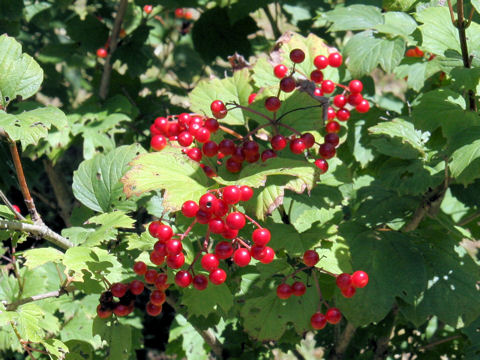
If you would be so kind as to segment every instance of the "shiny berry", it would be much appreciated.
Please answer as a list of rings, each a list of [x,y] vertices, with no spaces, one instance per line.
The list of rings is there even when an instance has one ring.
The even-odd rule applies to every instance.
[[[270,97],[268,97],[265,101],[265,107],[268,111],[275,112],[280,108],[281,104],[281,102],[278,97],[272,96]]]
[[[324,159],[316,159],[314,163],[317,168],[321,170],[320,171],[322,174],[327,172],[328,170],[328,162]]]
[[[257,260],[261,260],[265,255],[265,247],[263,246],[253,245],[250,250],[250,253],[253,258]]]
[[[187,131],[183,131],[178,135],[177,140],[180,145],[184,147],[187,147],[191,145],[194,139],[194,137]]]
[[[356,111],[360,113],[365,113],[369,111],[370,107],[370,105],[368,101],[364,99],[355,107]]]
[[[264,162],[268,160],[269,159],[277,157],[277,156],[276,152],[270,149],[267,149],[263,151],[261,155],[262,162]]]
[[[349,84],[349,89],[352,94],[354,93],[358,93],[362,92],[363,88],[363,85],[361,81],[357,80],[351,80]]]
[[[348,96],[347,100],[350,105],[355,106],[359,105],[362,101],[363,100],[363,96],[359,93],[353,93]]]
[[[128,289],[128,285],[123,283],[117,283],[113,284],[110,290],[111,290],[113,296],[120,298],[124,296]]]
[[[287,299],[293,294],[293,290],[291,286],[285,283],[281,283],[283,284],[278,285],[276,291],[277,297],[281,299]]]
[[[306,265],[311,267],[315,266],[318,262],[319,260],[319,256],[317,252],[313,250],[306,250],[304,253],[303,257],[303,261],[305,264]]]
[[[157,231],[156,234],[156,238],[160,240],[161,241],[165,242],[170,239],[173,235],[173,231],[171,227],[167,225],[163,224],[159,226]]]
[[[298,282],[294,282],[291,287],[292,287],[293,292],[291,293],[295,296],[302,296],[304,295],[306,291],[306,287],[304,283],[300,281],[296,281]]]
[[[343,60],[342,55],[337,52],[333,53],[331,53],[328,57],[328,61],[330,66],[335,68],[341,66]]]
[[[160,151],[167,146],[167,140],[165,136],[161,135],[156,135],[151,138],[150,144],[153,149],[157,151]]]
[[[331,121],[326,124],[325,128],[328,134],[329,133],[337,133],[340,131],[341,127],[339,123],[335,121]]]
[[[155,305],[160,306],[165,302],[166,298],[166,296],[164,292],[163,291],[155,290],[150,294],[150,302]]]
[[[313,70],[310,75],[310,79],[317,84],[322,82],[324,77],[322,71],[318,70]]]
[[[108,53],[106,49],[104,48],[99,48],[98,50],[97,48],[96,54],[98,57],[103,58],[107,57]]]
[[[148,302],[146,306],[146,312],[151,316],[157,316],[160,314],[162,310],[162,306],[157,306],[150,302]]]
[[[254,193],[251,187],[244,185],[245,186],[240,186],[240,201],[247,201],[251,199]]]
[[[248,100],[248,104],[249,104],[253,103],[257,95],[257,93],[253,93],[249,95]]]
[[[352,286],[350,286],[350,287],[342,289],[341,290],[342,295],[347,298],[349,298],[353,297],[356,291],[356,288]]]
[[[299,154],[303,153],[306,148],[306,145],[303,139],[299,138],[296,138],[290,142],[290,151],[295,154]]]
[[[165,254],[163,254],[157,251],[152,251],[150,254],[150,260],[153,264],[157,265],[161,265],[164,263],[165,259]]]
[[[202,149],[203,153],[208,157],[212,157],[218,154],[218,145],[213,141],[208,141],[203,144]]]
[[[220,241],[215,247],[215,252],[216,256],[220,259],[226,259],[232,256],[233,252],[233,248],[231,243],[226,241]]]
[[[178,253],[180,254],[174,255],[168,255],[166,258],[166,260],[167,266],[173,269],[177,269],[183,266],[185,262],[185,258],[183,252]]]
[[[283,65],[284,64],[279,64],[274,67],[274,74],[277,78],[281,79],[285,77],[288,72],[288,70],[287,66]]]
[[[222,154],[227,155],[232,155],[235,150],[235,144],[232,140],[228,139],[223,139],[219,144],[219,149],[218,149]]]
[[[227,203],[222,199],[218,199],[213,209],[214,213],[214,215],[218,217],[222,217],[228,213],[229,207]]]
[[[210,132],[208,129],[204,127],[200,127],[196,132],[195,134],[195,138],[198,142],[202,143],[206,143],[210,138]]]
[[[183,288],[188,287],[192,282],[192,276],[189,271],[181,270],[175,275],[175,283],[179,286]]]
[[[314,90],[313,95],[316,96],[323,96],[324,94],[321,88],[316,87]]]
[[[184,16],[184,12],[183,8],[176,8],[174,12],[175,13],[175,17],[178,18],[182,18]]]
[[[325,143],[321,145],[320,144],[319,153],[324,159],[329,159],[335,156],[336,153],[335,146],[329,143]]]
[[[134,295],[139,295],[143,292],[144,288],[144,284],[142,281],[138,280],[134,280],[130,283],[129,288],[130,292]]]
[[[226,272],[222,269],[218,269],[220,268],[213,270],[209,275],[209,280],[215,285],[219,285],[225,282],[227,276]]]
[[[363,271],[356,271],[352,274],[351,278],[352,282],[352,286],[356,288],[362,288],[366,286],[368,284],[369,278],[367,273]]]
[[[223,189],[222,196],[223,200],[228,204],[235,204],[239,202],[241,197],[241,193],[239,187],[235,186],[228,186]]]
[[[305,54],[303,50],[299,49],[295,49],[291,51],[289,56],[291,61],[295,63],[299,63],[303,62],[305,58]]]
[[[188,149],[186,153],[188,157],[194,161],[199,162],[201,161],[202,157],[202,153],[200,149],[195,147],[193,148]]]
[[[340,108],[344,107],[347,103],[347,99],[344,95],[340,94],[335,96],[334,95],[333,103],[336,107]]]
[[[339,309],[337,308],[329,308],[325,314],[327,322],[331,324],[335,324],[339,323],[342,317],[342,315]]]
[[[218,130],[220,126],[217,120],[213,118],[208,118],[205,120],[204,127],[210,131],[210,133],[214,133]]]
[[[301,135],[301,138],[304,142],[307,149],[311,148],[314,144],[315,143],[315,139],[313,135],[310,133],[305,133]]]
[[[321,85],[321,88],[324,93],[328,94],[332,93],[335,89],[335,83],[330,80],[324,80]]]
[[[147,265],[142,261],[138,261],[140,262],[136,262],[133,267],[134,272],[138,275],[140,275],[140,276],[145,274],[147,270]]]
[[[326,68],[329,64],[328,58],[327,57],[322,55],[319,55],[314,58],[314,65],[316,68],[321,70]]]
[[[253,155],[258,153],[259,151],[259,146],[257,142],[253,141],[248,141],[243,144],[243,150],[246,155]]]
[[[227,226],[232,229],[239,230],[243,228],[245,226],[246,222],[245,217],[242,213],[238,212],[232,212],[227,216],[226,221]]]
[[[337,285],[340,289],[344,289],[348,288],[352,286],[352,280],[350,274],[345,273],[341,273],[343,274],[338,275],[336,279],[336,283]]]
[[[215,195],[211,193],[207,193],[203,195],[202,195],[199,200],[199,208],[204,211],[211,213],[213,212],[215,207],[218,200]]]
[[[296,81],[292,78],[294,77],[289,76],[284,78],[280,81],[280,89],[285,92],[288,93],[292,92],[296,87]]]
[[[327,110],[327,118],[329,121],[335,119],[336,115],[335,109],[333,107],[329,107]]]
[[[264,228],[258,228],[253,231],[252,236],[252,240],[255,244],[260,246],[264,246],[270,241],[271,237],[270,231],[268,229]]]
[[[234,263],[241,267],[247,266],[250,262],[251,260],[251,256],[248,250],[244,248],[240,248],[234,251],[233,258]]]
[[[274,251],[271,247],[265,246],[264,252],[264,256],[260,259],[260,262],[264,264],[268,264],[272,262],[275,256],[275,252]]]
[[[285,148],[287,144],[287,142],[286,138],[282,135],[277,135],[273,136],[270,142],[271,142],[271,145],[274,150],[279,151]]]
[[[178,239],[171,239],[166,242],[166,251],[168,255],[176,255],[180,253],[183,249],[183,247],[181,241]]]
[[[189,218],[195,217],[195,216],[199,209],[199,207],[195,201],[189,200],[188,199],[182,206],[181,211],[183,215]]]
[[[310,320],[310,323],[313,329],[317,330],[321,330],[322,329],[326,326],[327,320],[325,315],[319,312],[315,312],[317,313],[313,314]]]
[[[194,288],[200,291],[204,290],[207,288],[208,284],[208,280],[206,276],[202,274],[197,274],[199,275],[194,276],[193,280],[193,284]]]
[[[346,121],[350,118],[350,114],[349,110],[348,110],[344,108],[340,108],[336,113],[336,117],[341,121]]]
[[[218,268],[219,264],[219,260],[217,256],[217,255],[209,253],[208,253],[202,256],[201,263],[202,268],[206,270],[208,272],[210,272]]]
[[[211,103],[211,111],[214,112],[218,112],[226,109],[225,105],[222,101],[218,100],[216,100]]]
[[[225,225],[224,221],[220,218],[213,218],[215,219],[211,219],[208,223],[209,230],[214,234],[220,234],[224,232],[225,230]]]

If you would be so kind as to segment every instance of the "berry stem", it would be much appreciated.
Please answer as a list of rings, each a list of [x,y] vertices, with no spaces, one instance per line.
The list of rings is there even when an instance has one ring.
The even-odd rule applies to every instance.
[[[318,311],[321,312],[321,307],[322,303],[328,308],[330,307],[326,301],[324,299],[322,295],[318,280],[317,276],[315,272],[313,272],[313,277],[314,281],[318,296],[319,296]]]
[[[242,135],[227,127],[221,125],[220,124],[219,129],[227,133],[228,134],[233,136],[238,139],[244,139],[244,137]]]
[[[242,140],[243,141],[247,139],[252,135],[259,131],[260,129],[265,128],[269,126],[271,126],[274,124],[269,123],[261,125],[254,129],[250,131],[244,136],[241,138]]]
[[[316,270],[320,272],[322,272],[331,276],[335,278],[339,277],[338,276],[338,275],[328,271],[322,268],[315,267],[315,271]]]
[[[240,238],[238,237],[233,240],[237,242],[241,245],[249,250],[250,250],[251,247]]]
[[[208,247],[210,242],[210,229],[207,228],[206,234],[205,237],[203,244],[203,251],[206,252],[207,252]]]
[[[258,228],[262,228],[262,226],[252,218],[246,214],[244,214],[245,218],[255,225]]]
[[[195,274],[193,268],[194,265],[197,261],[201,255],[202,253],[202,251],[199,251],[196,255],[192,262],[188,268],[187,271],[191,271],[194,276]]]
[[[298,273],[302,271],[306,270],[310,268],[309,266],[304,266],[306,267],[303,267],[294,271],[293,273],[285,276],[282,282],[285,282],[288,278],[292,277],[292,278]]]
[[[273,123],[273,120],[268,116],[262,113],[252,109],[248,107],[243,106],[239,104],[233,103],[226,103],[226,105],[232,105],[235,107],[231,109],[228,109],[228,111],[230,111],[236,108],[239,108],[248,112],[250,112],[266,119],[267,120],[271,123]]]
[[[182,241],[189,233],[192,229],[195,224],[196,224],[197,220],[195,219],[186,230],[183,234],[180,235],[180,241]]]

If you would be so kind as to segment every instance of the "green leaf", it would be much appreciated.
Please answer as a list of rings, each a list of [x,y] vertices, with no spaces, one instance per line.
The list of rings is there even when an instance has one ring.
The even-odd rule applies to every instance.
[[[118,228],[122,228],[133,229],[135,221],[129,216],[122,211],[115,211],[110,213],[106,213],[90,218],[85,224],[97,224],[102,225],[89,234],[86,240],[82,245],[88,247],[97,246],[101,243],[116,239],[118,232]]]
[[[13,100],[18,96],[26,99],[35,94],[38,90],[43,80],[43,71],[35,60],[27,54],[22,52],[22,47],[15,39],[5,34],[0,36],[0,74],[3,74],[0,78],[0,104],[5,108]]]
[[[416,249],[410,237],[397,232],[374,232],[353,223],[341,225],[340,231],[350,249],[353,270],[362,270],[367,272],[369,276],[369,284],[364,288],[358,289],[354,297],[350,299],[345,298],[337,292],[337,304],[347,319],[358,326],[380,321],[389,313],[395,301],[395,297],[400,296],[408,302],[413,302],[415,296],[427,286],[427,278],[425,266],[421,252]]]
[[[39,248],[37,249],[32,249],[24,251],[22,255],[26,258],[25,266],[31,269],[35,268],[49,262],[56,262],[61,259],[62,259],[64,254],[60,251],[54,248]]]
[[[220,312],[227,313],[233,305],[233,296],[230,289],[225,285],[227,284],[215,285],[210,282],[206,289],[200,292],[193,288],[188,288],[183,291],[182,304],[187,305],[189,316],[202,316],[206,317],[211,313]]]
[[[440,71],[442,68],[440,64],[436,58],[431,61],[426,61],[420,62],[407,58],[399,65],[393,71],[398,78],[403,78],[407,77],[407,83],[408,87],[413,89],[416,91],[420,91],[423,87],[426,80],[434,74]]]
[[[44,312],[39,306],[33,303],[29,303],[19,307],[16,311],[18,315],[15,322],[15,325],[23,340],[35,342],[40,342],[44,336],[44,332],[39,323],[43,316]]]
[[[235,71],[232,77],[228,77],[224,79],[212,79],[201,81],[189,95],[189,99],[191,103],[191,109],[197,113],[211,113],[210,108],[211,103],[215,100],[221,100],[225,103],[230,102],[235,102],[241,105],[248,106],[248,96],[253,92],[253,88],[249,83],[249,69],[244,69],[239,71]],[[233,125],[242,125],[246,123],[247,112],[240,110],[234,110],[228,112],[227,116],[219,121],[226,124]]]
[[[361,5],[353,5],[346,7],[337,7],[333,10],[328,12],[324,15],[332,24],[329,29],[329,31],[361,30],[374,28],[376,25],[383,24],[384,20],[381,13],[381,9],[375,6]]]
[[[390,11],[387,14],[392,11],[407,11],[411,9],[416,2],[419,2],[416,0],[383,0],[382,3],[382,8],[387,9],[385,10]]]
[[[56,107],[50,106],[45,107],[23,112],[19,114],[8,114],[0,109],[0,128],[3,128],[10,138],[16,141],[20,141],[23,148],[24,148],[31,144],[37,144],[40,139],[46,137],[52,125],[56,127],[60,131],[64,131],[68,129],[68,124],[64,113]]]
[[[468,128],[468,131],[461,131],[454,137],[454,141],[452,144],[456,150],[452,153],[449,165],[452,176],[459,182],[465,185],[472,183],[476,179],[480,177],[480,126]]]
[[[65,355],[65,354],[69,352],[69,349],[66,344],[65,344],[61,341],[57,339],[48,339],[42,341],[42,344],[48,352],[51,358],[54,359],[63,359]]]
[[[208,359],[208,355],[205,349],[205,342],[198,332],[181,314],[177,314],[175,317],[170,329],[167,348],[167,353],[178,338],[182,338],[182,348],[187,359],[193,359],[204,360]],[[175,355],[179,354],[175,350]]]
[[[429,132],[424,133],[415,129],[413,124],[405,120],[398,118],[389,121],[383,122],[368,129],[371,134],[378,135],[384,135],[384,139],[387,137],[392,138],[397,141],[372,142],[379,151],[387,155],[396,156],[403,158],[410,158],[425,157],[427,149],[425,145],[429,138]]]
[[[164,208],[173,211],[179,210],[184,202],[191,199],[198,200],[207,190],[208,179],[199,164],[190,159],[178,149],[169,147],[161,151],[153,153],[143,154],[134,159],[130,164],[132,167],[125,175],[122,179],[125,194],[129,197],[133,195],[137,195],[154,190],[165,190],[163,202]]]
[[[374,27],[376,29],[380,32],[392,35],[396,35],[401,36],[406,38],[417,28],[417,24],[413,18],[409,15],[403,12],[394,12],[390,11],[383,14],[385,24],[380,24]]]
[[[349,60],[346,62],[347,67],[354,77],[360,77],[364,75],[369,74],[379,65],[388,73],[393,72],[403,58],[405,51],[405,40],[399,37],[391,39],[379,38],[375,37],[373,31],[364,31],[353,36],[346,45],[344,51]]]
[[[123,359],[126,360],[130,359],[131,354],[132,340],[132,329],[130,326],[117,323],[114,323],[111,327],[111,332],[109,341],[110,347],[109,355],[106,359],[113,360],[119,360]]]
[[[122,189],[121,178],[126,172],[129,167],[129,163],[136,156],[144,152],[143,148],[138,144],[134,144],[129,146],[121,146],[106,154],[98,154],[92,159],[83,161],[74,173],[72,189],[75,197],[86,206],[96,211],[103,212],[108,212],[114,205],[125,200]]]

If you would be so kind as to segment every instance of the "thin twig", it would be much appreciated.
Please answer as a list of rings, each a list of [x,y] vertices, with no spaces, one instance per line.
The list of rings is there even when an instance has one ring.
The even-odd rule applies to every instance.
[[[464,219],[456,223],[458,224],[455,225],[459,226],[463,226],[480,217],[480,211],[477,211]]]
[[[233,136],[238,139],[243,139],[243,136],[235,131],[224,126],[220,125],[219,128],[221,130],[227,133],[228,134]]]
[[[110,38],[110,45],[108,54],[105,60],[100,86],[99,95],[102,100],[105,100],[108,94],[111,76],[112,67],[111,60],[113,54],[117,47],[117,40],[121,29],[121,25],[127,9],[128,0],[121,0],[119,6],[115,19],[114,26]]]
[[[245,111],[250,112],[264,118],[265,119],[271,123],[273,123],[273,119],[272,119],[268,116],[260,112],[255,110],[248,107],[243,106],[239,104],[233,103],[228,103],[225,105],[231,105],[235,106],[234,108],[230,109],[227,110],[230,111],[236,108],[239,108]]]
[[[454,335],[449,337],[430,343],[419,348],[419,350],[426,350],[434,347],[443,343],[444,343],[463,337],[460,335]]]
[[[58,297],[69,292],[63,288],[58,290],[32,296],[17,300],[17,301],[10,303],[5,302],[7,301],[2,301],[3,305],[5,305],[7,311],[12,311],[16,310],[19,306],[32,302],[54,297]]]
[[[71,242],[59,234],[58,234],[43,224],[41,225],[31,224],[18,221],[12,221],[0,219],[0,230],[9,230],[25,232],[35,235],[39,236],[49,241],[55,245],[63,249],[67,249],[75,246]]]
[[[4,193],[0,190],[0,198],[5,204],[15,215],[17,219],[22,220],[26,220],[26,219],[21,213],[17,212]]]
[[[268,9],[268,5],[266,5],[261,8],[264,10],[266,16],[269,21],[272,28],[273,35],[275,39],[278,39],[281,35],[281,33],[278,27],[278,25],[272,15],[269,8]]]

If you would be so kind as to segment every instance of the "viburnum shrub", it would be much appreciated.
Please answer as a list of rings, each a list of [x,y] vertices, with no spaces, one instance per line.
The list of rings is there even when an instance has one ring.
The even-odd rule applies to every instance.
[[[67,360],[86,359],[127,360],[159,356],[192,359],[326,358],[330,359],[479,358],[478,331],[480,324],[478,237],[480,189],[478,92],[479,82],[477,2],[382,1],[382,8],[370,1],[324,2],[273,3],[258,1],[135,1],[122,0],[102,2],[45,2],[11,1],[0,12],[0,57],[0,229],[0,359]]]

